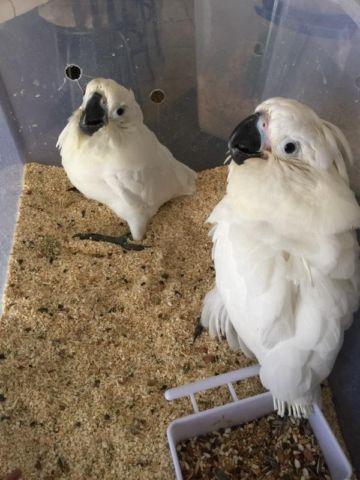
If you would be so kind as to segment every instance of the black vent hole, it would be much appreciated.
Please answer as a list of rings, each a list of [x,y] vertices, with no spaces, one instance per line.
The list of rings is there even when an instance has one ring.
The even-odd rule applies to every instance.
[[[65,74],[67,78],[73,81],[76,81],[80,79],[82,75],[82,71],[80,67],[78,65],[74,64],[69,64],[71,65],[67,65],[65,69]]]

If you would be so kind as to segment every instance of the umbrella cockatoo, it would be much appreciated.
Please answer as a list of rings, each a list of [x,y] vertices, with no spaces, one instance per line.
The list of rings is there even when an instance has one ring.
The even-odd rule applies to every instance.
[[[109,79],[98,78],[89,82],[81,105],[73,114],[59,137],[57,144],[61,151],[62,163],[72,184],[87,197],[107,205],[120,217],[127,222],[134,240],[142,240],[149,221],[163,203],[180,195],[189,195],[195,192],[196,173],[173,157],[171,153],[144,124],[141,110],[135,99],[133,92]],[[85,233],[81,238],[109,241],[112,237]],[[125,239],[121,244],[126,247]]]
[[[212,223],[213,253],[216,275],[216,287],[205,296],[201,321],[203,326],[208,327],[212,336],[225,336],[231,347],[256,357],[260,364],[260,377],[263,385],[271,391],[279,415],[308,416],[318,395],[320,382],[329,375],[343,341],[343,332],[351,324],[353,311],[358,307],[359,284],[358,245],[354,229],[360,226],[360,209],[350,188],[346,167],[352,160],[350,149],[345,137],[337,127],[321,119],[309,108],[294,100],[282,98],[272,98],[260,104],[253,114],[237,126],[229,140],[229,153],[233,161],[230,166],[226,194],[210,215],[208,221]]]

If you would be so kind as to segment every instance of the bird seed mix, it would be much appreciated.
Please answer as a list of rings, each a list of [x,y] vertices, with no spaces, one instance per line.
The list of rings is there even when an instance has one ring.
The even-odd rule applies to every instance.
[[[233,480],[237,479],[248,480],[331,480],[321,452],[307,420],[300,420],[287,417],[283,418],[273,414],[236,427],[221,430],[180,443],[177,448],[184,480]]]

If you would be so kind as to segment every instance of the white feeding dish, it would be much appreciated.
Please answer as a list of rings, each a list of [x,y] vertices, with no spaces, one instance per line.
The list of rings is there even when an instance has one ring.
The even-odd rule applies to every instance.
[[[165,398],[170,401],[189,396],[195,413],[175,420],[168,426],[167,435],[177,480],[183,480],[181,469],[176,447],[179,442],[214,431],[224,428],[228,428],[243,424],[273,413],[275,411],[272,395],[268,392],[244,399],[238,400],[233,384],[244,379],[258,375],[259,371],[259,365],[252,366],[175,388],[165,391]],[[352,472],[351,466],[321,411],[320,407],[315,404],[313,413],[308,419],[321,450],[330,473],[332,480],[347,480],[351,478]],[[224,405],[202,411],[199,410],[195,397],[196,393],[227,385],[233,401]]]

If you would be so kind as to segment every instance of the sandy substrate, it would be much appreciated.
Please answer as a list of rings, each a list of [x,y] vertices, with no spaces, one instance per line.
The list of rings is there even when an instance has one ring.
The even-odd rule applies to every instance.
[[[163,393],[166,388],[248,365],[249,361],[243,355],[229,351],[226,343],[212,340],[206,332],[194,341],[194,332],[204,295],[213,286],[214,276],[210,252],[211,242],[207,235],[209,228],[204,222],[211,210],[223,195],[227,169],[219,168],[201,173],[198,182],[198,191],[194,197],[177,199],[164,206],[153,220],[144,241],[151,248],[138,252],[126,252],[118,246],[72,239],[73,235],[80,232],[98,232],[111,235],[123,234],[128,228],[108,209],[73,191],[61,168],[29,164],[26,169],[19,219],[9,273],[4,312],[0,325],[0,477],[17,468],[22,469],[24,479],[173,479],[173,474],[166,439],[166,428],[171,420],[192,411],[186,400],[167,404]],[[221,390],[201,396],[200,403],[203,407],[219,404],[229,399],[227,392]],[[325,408],[333,429],[340,435],[328,388],[324,387]],[[262,390],[257,380],[241,382],[237,390],[243,397]]]

